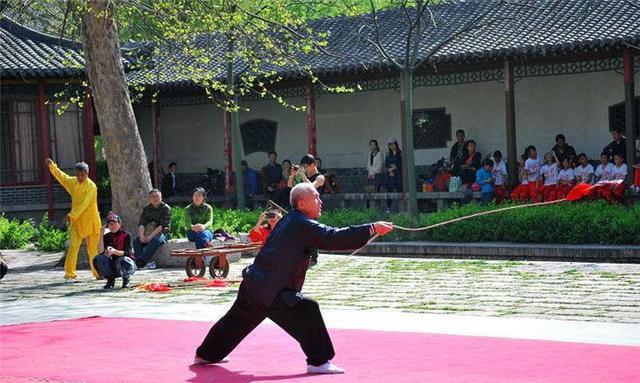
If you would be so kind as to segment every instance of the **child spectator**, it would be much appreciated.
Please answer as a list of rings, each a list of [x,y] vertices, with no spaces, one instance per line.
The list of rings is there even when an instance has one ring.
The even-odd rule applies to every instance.
[[[535,203],[540,202],[540,199],[536,189],[537,189],[537,183],[540,177],[540,170],[541,166],[540,161],[537,156],[537,150],[534,145],[530,145],[527,149],[528,157],[525,162],[524,167],[525,174],[527,178],[528,184],[528,197]]]
[[[575,175],[574,171],[571,166],[572,164],[570,157],[565,157],[562,163],[562,169],[559,171],[558,176],[557,198],[560,199],[565,198],[566,196],[575,184]]]
[[[494,190],[496,198],[496,204],[499,204],[503,202],[505,195],[508,176],[506,165],[502,157],[502,153],[497,149],[493,154],[493,158],[495,162],[492,171],[494,179]]]
[[[521,157],[521,161],[518,162],[519,174],[519,178],[520,184],[513,189],[511,193],[511,200],[518,202],[526,202],[528,194],[528,182],[526,174],[524,170],[524,163],[527,158],[524,154]]]
[[[574,171],[577,183],[586,183],[591,184],[594,179],[594,172],[593,165],[589,164],[587,155],[584,153],[580,153],[578,156],[578,160],[579,164]]]
[[[558,167],[555,161],[555,155],[553,152],[549,152],[544,155],[545,161],[545,165],[542,166],[540,170],[541,176],[543,180],[542,194],[544,201],[551,201],[556,200],[557,196],[558,172]]]
[[[493,176],[492,170],[494,163],[492,160],[487,158],[482,163],[482,168],[476,172],[476,178],[475,182],[479,184],[481,188],[481,202],[486,203],[490,202],[494,196],[494,190],[493,183],[495,180]]]
[[[614,165],[609,162],[610,158],[608,152],[602,152],[600,158],[600,163],[597,167],[594,173],[596,182],[612,180],[612,176],[613,170]]]
[[[612,180],[617,181],[623,181],[617,185],[613,191],[613,199],[618,202],[622,201],[627,185],[625,182],[628,174],[628,168],[621,153],[617,153],[613,156],[614,164],[612,174]]]
[[[267,237],[282,217],[282,214],[276,210],[264,211],[260,216],[258,220],[254,226],[249,233],[249,238],[252,242],[256,243],[260,243],[262,247],[266,241]]]

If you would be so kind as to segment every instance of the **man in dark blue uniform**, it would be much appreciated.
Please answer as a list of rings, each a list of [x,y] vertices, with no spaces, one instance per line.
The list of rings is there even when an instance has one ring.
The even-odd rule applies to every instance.
[[[346,250],[360,248],[375,234],[384,235],[392,230],[392,223],[380,222],[342,228],[332,228],[315,221],[321,214],[322,202],[317,191],[311,183],[301,183],[292,188],[290,200],[294,210],[281,219],[270,234],[254,262],[243,271],[243,279],[236,300],[231,308],[212,328],[196,352],[194,364],[204,364],[220,362],[256,327],[265,319],[269,318],[299,342],[307,358],[307,373],[342,373],[345,371],[329,362],[335,355],[332,343],[316,301],[302,295],[301,291],[309,264],[310,255],[315,249],[334,250]]]

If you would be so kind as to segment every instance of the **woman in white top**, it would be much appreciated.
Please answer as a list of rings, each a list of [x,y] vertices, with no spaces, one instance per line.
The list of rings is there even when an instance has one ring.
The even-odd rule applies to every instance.
[[[376,193],[379,193],[384,181],[384,157],[383,153],[379,150],[378,140],[372,139],[369,143],[370,152],[368,158],[367,166],[368,178],[367,185],[373,185]]]

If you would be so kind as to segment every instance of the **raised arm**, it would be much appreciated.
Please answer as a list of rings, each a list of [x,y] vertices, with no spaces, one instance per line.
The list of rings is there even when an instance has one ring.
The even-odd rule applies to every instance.
[[[75,178],[71,176],[60,170],[55,162],[48,157],[45,162],[48,166],[49,170],[56,180],[69,192],[73,184]]]
[[[309,231],[316,248],[324,250],[352,250],[360,247],[366,244],[371,237],[375,234],[384,235],[391,231],[393,227],[392,224],[385,222],[379,222],[341,228],[335,228],[324,225],[315,221],[310,221],[309,227]]]

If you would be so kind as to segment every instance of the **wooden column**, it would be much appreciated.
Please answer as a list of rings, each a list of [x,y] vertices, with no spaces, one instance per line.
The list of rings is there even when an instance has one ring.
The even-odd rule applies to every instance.
[[[53,190],[52,176],[44,161],[46,159],[50,157],[50,136],[46,103],[45,90],[45,85],[43,81],[39,81],[38,88],[37,113],[40,131],[40,148],[42,164],[41,166],[42,172],[41,171],[42,180],[46,186],[47,196],[48,218],[51,222],[54,218]]]
[[[89,177],[96,182],[97,175],[95,149],[94,124],[93,104],[91,95],[89,93],[84,100],[83,116],[84,122],[84,126],[85,160],[89,166]]]
[[[512,186],[518,183],[518,174],[516,134],[515,104],[514,87],[513,68],[512,64],[509,60],[505,60],[504,67],[505,101],[506,120],[507,156],[507,161],[509,177],[509,184]]]
[[[225,194],[230,195],[233,189],[233,180],[232,173],[233,175],[232,156],[231,129],[231,113],[223,110],[224,132],[224,161],[225,183]]]
[[[316,125],[315,102],[314,85],[311,79],[309,79],[306,84],[307,117],[307,129],[308,151],[307,153],[317,157]]]
[[[161,139],[159,121],[159,110],[157,102],[151,102],[151,112],[152,134],[153,147],[154,177],[154,187],[160,189],[162,184],[162,179],[163,175],[162,168],[161,143]]]
[[[634,78],[634,66],[633,59],[634,53],[631,48],[623,48],[624,79],[625,101],[625,126],[626,148],[626,161],[628,168],[628,177],[627,179],[629,184],[633,184],[634,170],[631,166],[636,163],[636,154],[635,149],[636,137],[635,126],[636,128],[635,113],[635,101]]]

